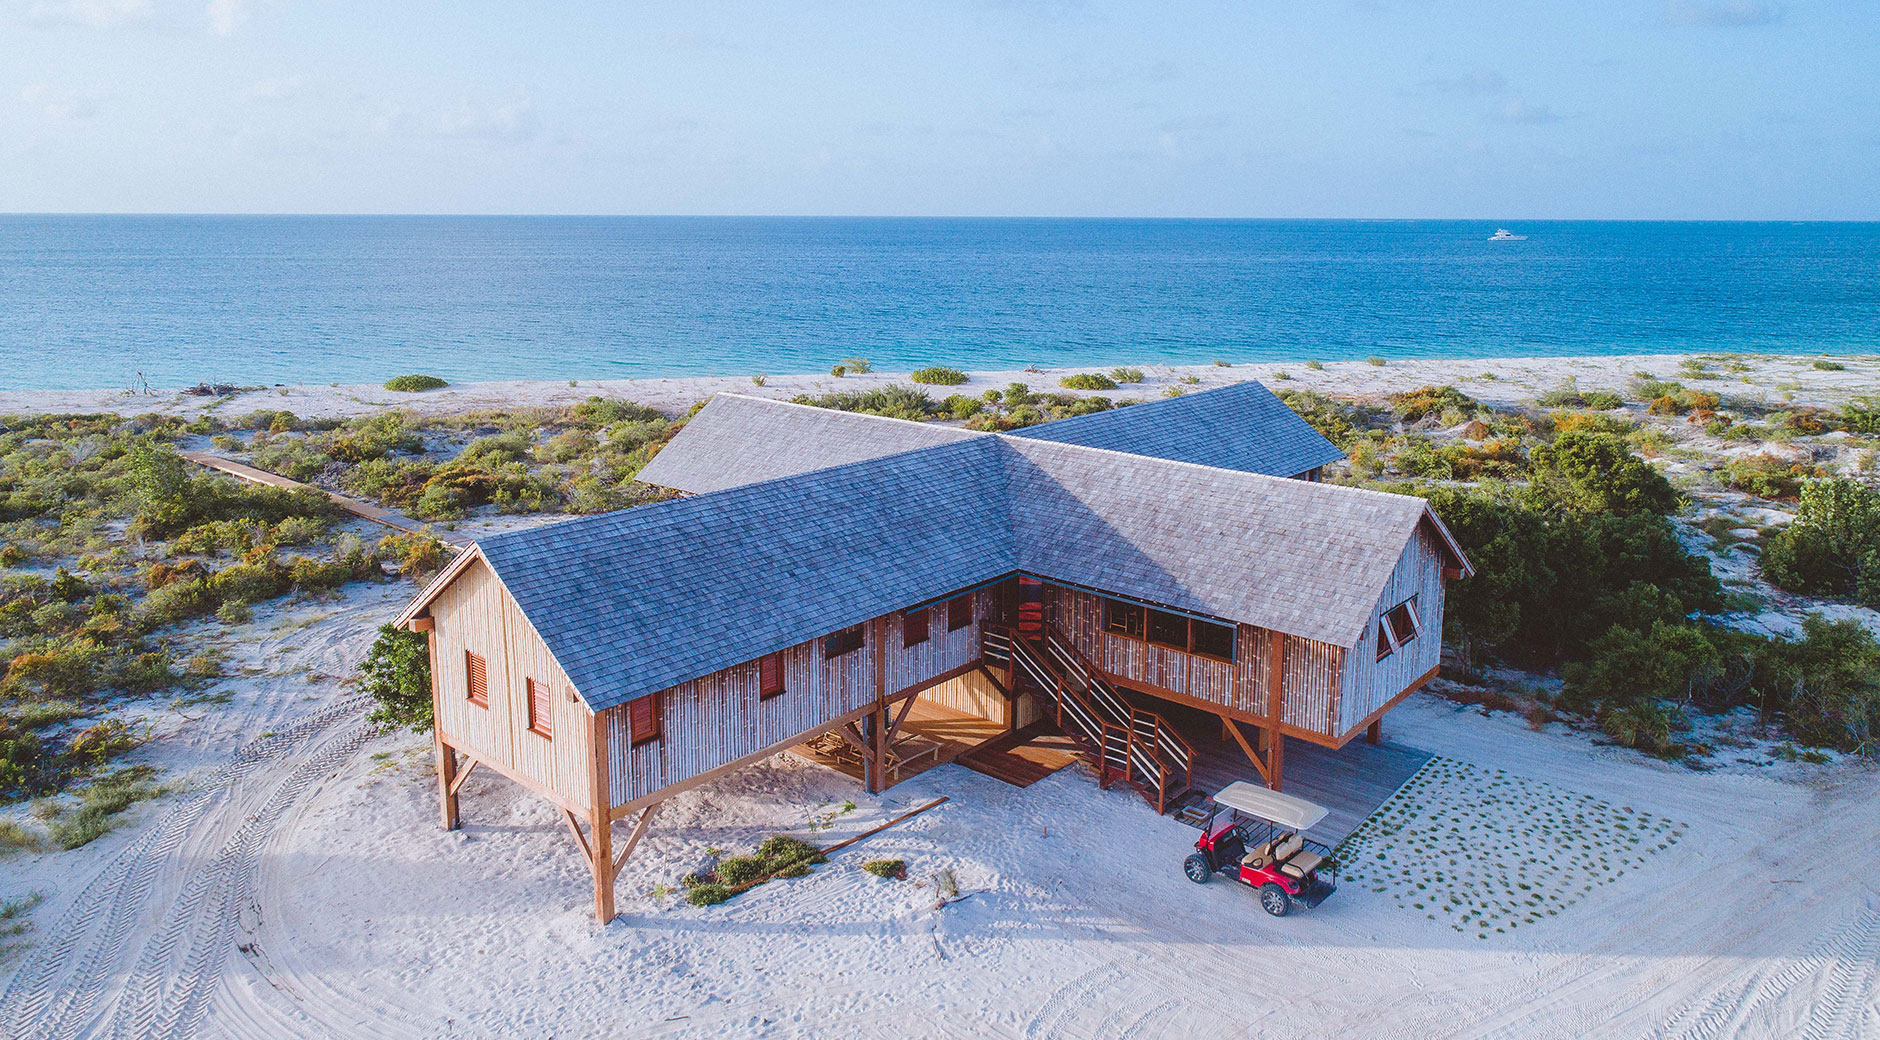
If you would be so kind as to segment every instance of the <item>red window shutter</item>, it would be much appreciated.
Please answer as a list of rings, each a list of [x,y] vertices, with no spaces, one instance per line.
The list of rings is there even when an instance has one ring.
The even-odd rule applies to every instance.
[[[629,703],[629,717],[630,743],[636,746],[660,738],[659,695],[653,694],[638,699]]]
[[[948,632],[955,631],[970,625],[973,620],[973,594],[969,593],[953,598],[947,602]]]
[[[784,677],[783,654],[779,652],[764,656],[759,661],[760,699],[784,693]]]
[[[552,737],[552,718],[553,708],[548,685],[533,679],[527,679],[529,728],[533,732],[544,737]]]
[[[931,628],[930,611],[926,608],[906,612],[903,617],[903,636],[904,648],[910,648],[927,642],[930,637]]]
[[[486,665],[483,657],[474,653],[466,652],[467,700],[478,707],[488,707],[488,699]]]

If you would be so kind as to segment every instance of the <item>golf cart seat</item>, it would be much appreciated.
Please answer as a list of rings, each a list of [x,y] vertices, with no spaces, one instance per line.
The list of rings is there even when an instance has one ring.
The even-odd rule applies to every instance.
[[[1301,851],[1296,853],[1279,867],[1280,871],[1290,877],[1301,879],[1324,863],[1325,856],[1309,851]]]
[[[1269,842],[1250,849],[1241,859],[1241,865],[1256,870],[1265,868],[1272,862],[1273,850],[1273,843]]]

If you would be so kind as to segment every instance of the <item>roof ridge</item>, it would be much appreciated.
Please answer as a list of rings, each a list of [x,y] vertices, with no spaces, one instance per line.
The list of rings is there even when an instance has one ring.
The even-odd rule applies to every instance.
[[[712,397],[727,397],[825,413],[834,413],[861,419],[876,420],[922,428],[956,432],[971,437],[982,437],[995,435],[984,431],[977,431],[926,420],[911,420],[893,416],[887,416],[876,413],[838,409],[734,391],[720,391]]]

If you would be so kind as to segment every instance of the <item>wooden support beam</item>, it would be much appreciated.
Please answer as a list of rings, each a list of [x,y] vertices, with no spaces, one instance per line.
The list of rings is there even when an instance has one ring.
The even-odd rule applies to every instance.
[[[449,782],[448,795],[454,802],[458,792],[465,782],[478,766],[478,760],[471,758],[460,770],[453,765],[452,770],[455,774],[454,778]],[[454,750],[451,755],[454,760],[455,754]]]
[[[909,697],[904,699],[894,717],[887,730],[890,743],[895,739],[918,697]]]
[[[1269,692],[1268,715],[1267,780],[1269,788],[1275,791],[1282,790],[1283,764],[1285,735],[1283,730],[1285,697],[1284,682],[1285,671],[1284,660],[1285,636],[1277,630],[1269,630]]]
[[[642,810],[632,832],[612,864],[610,880],[617,880],[618,875],[648,828],[656,812],[663,803],[657,802],[648,805]]]
[[[857,721],[865,722],[865,719],[846,723],[833,731],[866,759],[872,756],[873,752],[872,744],[857,728]]]
[[[455,750],[450,747],[434,729],[434,742],[440,801],[440,822],[442,829],[449,831],[458,829],[460,825],[457,791],[462,781],[457,774],[457,756]],[[470,766],[474,767],[476,761],[471,759]],[[462,775],[468,776],[468,768]]]
[[[590,844],[587,836],[582,832],[573,812],[565,809],[561,812],[563,821],[574,840],[585,861],[592,867],[595,861],[593,848]]]
[[[1222,719],[1224,730],[1231,735],[1240,746],[1262,779],[1270,782],[1270,775],[1266,764],[1248,741],[1237,723],[1223,715]]]
[[[611,795],[608,731],[605,712],[592,712],[589,730],[592,754],[590,776],[589,809],[592,844],[589,855],[594,884],[595,914],[603,927],[615,917],[615,880],[618,868],[614,864],[611,843]],[[567,818],[573,828],[573,814]]]
[[[431,632],[434,628],[435,620],[432,616],[424,615],[412,619],[408,626],[410,632]]]
[[[887,750],[889,741],[887,734],[887,714],[884,708],[878,710],[868,718],[868,725],[872,742],[872,750],[869,761],[868,778],[868,790],[872,793],[880,794],[887,786]]]
[[[1364,738],[1367,744],[1378,745],[1382,743],[1382,718],[1374,721],[1366,728]]]

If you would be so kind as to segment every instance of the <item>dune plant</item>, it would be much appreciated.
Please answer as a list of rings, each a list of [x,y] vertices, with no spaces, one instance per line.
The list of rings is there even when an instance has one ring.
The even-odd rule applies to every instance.
[[[410,374],[394,377],[385,383],[384,388],[391,391],[406,392],[419,392],[440,389],[450,385],[447,381],[438,377],[420,374]]]

